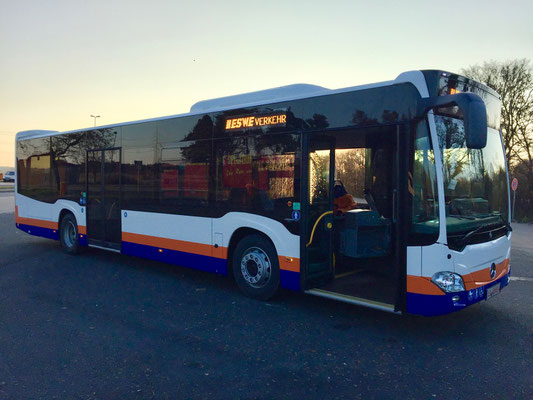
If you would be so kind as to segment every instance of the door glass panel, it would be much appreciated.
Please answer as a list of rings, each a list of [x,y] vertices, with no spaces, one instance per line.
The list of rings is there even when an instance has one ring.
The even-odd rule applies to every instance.
[[[104,204],[106,233],[105,238],[106,242],[119,243],[121,240],[120,217],[120,150],[115,149],[104,151],[104,196],[105,200]]]
[[[87,198],[87,223],[88,237],[97,240],[103,240],[105,235],[104,228],[104,215],[102,189],[102,151],[89,151],[87,154],[88,189]]]
[[[332,274],[332,223],[333,200],[331,195],[332,185],[332,164],[334,156],[334,141],[323,138],[309,138],[308,169],[308,188],[309,204],[306,217],[308,235],[306,242],[308,261],[308,273],[309,277],[318,276],[326,276]]]
[[[95,241],[104,242],[108,244],[121,242],[120,187],[120,149],[114,149],[112,150],[100,150],[88,151],[87,156],[87,180],[88,184],[87,203],[87,234],[89,239]]]
[[[309,180],[310,184],[309,193],[310,197],[309,201],[311,205],[315,205],[316,207],[320,207],[320,205],[329,205],[330,192],[329,194],[330,187],[329,183],[330,177],[330,159],[331,154],[330,150],[316,150],[309,153]]]

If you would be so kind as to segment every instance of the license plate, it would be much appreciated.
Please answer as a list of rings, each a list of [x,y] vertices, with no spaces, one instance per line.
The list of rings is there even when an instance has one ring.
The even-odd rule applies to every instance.
[[[498,284],[491,287],[486,290],[486,300],[487,300],[491,298],[500,293],[500,284]]]

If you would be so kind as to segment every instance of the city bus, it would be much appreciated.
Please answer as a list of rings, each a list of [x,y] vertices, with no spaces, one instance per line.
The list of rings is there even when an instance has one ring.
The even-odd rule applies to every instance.
[[[460,75],[438,70],[406,71],[391,81],[333,90],[314,85],[300,84],[198,102],[185,114],[63,132],[31,130],[16,134],[16,228],[30,234],[58,240],[66,252],[73,254],[88,246],[230,276],[245,295],[266,301],[283,288],[391,312],[430,316],[447,314],[490,299],[509,284],[511,235],[508,172],[500,130],[500,96],[491,88]]]

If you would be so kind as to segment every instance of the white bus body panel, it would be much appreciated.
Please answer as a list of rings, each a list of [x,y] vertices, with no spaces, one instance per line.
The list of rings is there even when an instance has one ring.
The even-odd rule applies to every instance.
[[[279,262],[282,287],[298,290],[300,276],[299,252],[300,240],[299,236],[291,234],[280,222],[261,216],[239,212],[231,212],[220,218],[197,217],[126,210],[122,210],[122,253],[134,255],[226,275],[230,266],[227,265],[228,249],[233,235],[240,228],[246,228],[253,229],[267,236],[273,243],[277,253]]]
[[[78,226],[86,227],[86,222],[85,207],[80,206],[78,203],[70,200],[60,199],[51,204],[35,200],[23,195],[16,193],[15,196],[15,203],[17,216],[21,218],[27,218],[58,224],[60,214],[62,210],[68,210],[75,216]]]

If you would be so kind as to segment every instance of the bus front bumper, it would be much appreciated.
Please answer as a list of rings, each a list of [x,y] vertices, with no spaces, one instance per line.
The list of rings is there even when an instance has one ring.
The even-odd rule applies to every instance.
[[[491,299],[494,295],[498,294],[501,290],[509,284],[511,270],[509,266],[509,271],[497,280],[488,284],[472,289],[461,292],[442,294],[444,295],[431,295],[407,292],[407,313],[412,314],[426,316],[434,316],[443,315],[458,311],[477,303]]]

